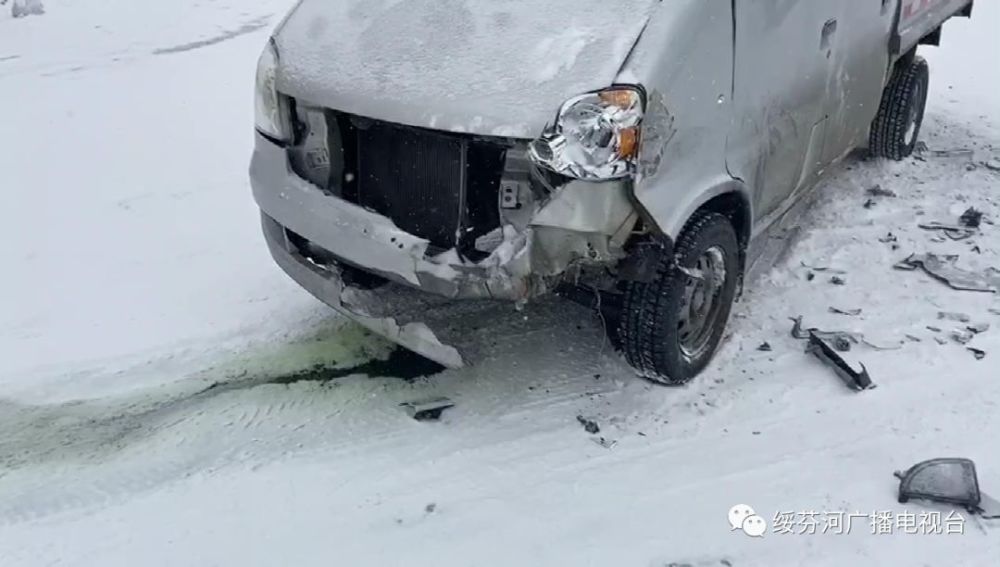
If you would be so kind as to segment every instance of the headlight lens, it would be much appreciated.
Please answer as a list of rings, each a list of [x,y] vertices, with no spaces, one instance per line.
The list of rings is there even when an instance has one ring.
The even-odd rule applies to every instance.
[[[255,112],[255,120],[256,128],[263,134],[275,140],[284,142],[289,140],[288,108],[286,102],[279,94],[277,90],[277,76],[278,54],[273,41],[269,41],[258,61],[256,81]]]
[[[529,144],[529,153],[535,162],[563,175],[584,180],[605,180],[626,177],[634,172],[638,154],[644,105],[643,96],[639,88],[619,86],[573,98],[563,105],[553,126],[548,127],[542,136]]]

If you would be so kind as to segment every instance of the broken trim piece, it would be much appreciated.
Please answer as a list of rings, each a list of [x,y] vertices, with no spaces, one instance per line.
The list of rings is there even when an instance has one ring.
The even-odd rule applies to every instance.
[[[837,354],[836,350],[817,336],[815,332],[809,332],[809,341],[806,348],[806,352],[814,356],[833,370],[849,388],[858,392],[870,389],[875,387],[865,366],[861,363],[861,372],[856,371],[841,357]]]

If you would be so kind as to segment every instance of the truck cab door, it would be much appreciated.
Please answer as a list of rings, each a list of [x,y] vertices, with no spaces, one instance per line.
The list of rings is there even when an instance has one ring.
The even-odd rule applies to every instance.
[[[749,185],[754,196],[757,219],[779,210],[822,164],[829,68],[825,44],[840,12],[840,0],[753,0],[735,2],[735,52],[733,118],[727,142],[727,166],[731,174]]]
[[[830,69],[827,96],[826,114],[829,118],[822,161],[827,164],[841,157],[850,150],[866,142],[870,126],[878,111],[889,68],[890,40],[894,21],[900,0],[839,0],[838,27],[828,42]]]

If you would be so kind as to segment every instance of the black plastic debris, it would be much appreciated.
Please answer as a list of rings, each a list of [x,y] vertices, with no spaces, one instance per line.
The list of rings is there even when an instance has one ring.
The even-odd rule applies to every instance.
[[[830,267],[822,266],[810,266],[804,262],[800,262],[803,267],[816,272],[835,274],[843,275],[847,273],[846,271]]]
[[[991,159],[982,163],[988,169],[995,172],[1000,172],[1000,159]]]
[[[981,492],[975,465],[972,460],[963,458],[939,458],[918,463],[904,472],[897,471],[893,474],[900,480],[897,499],[899,503],[905,504],[912,500],[922,500],[947,504],[963,507],[969,512],[990,519],[1000,518],[1000,503]]]
[[[441,397],[418,401],[406,402],[399,405],[404,407],[412,418],[418,421],[438,421],[444,411],[455,406],[453,402],[447,398]]]
[[[951,332],[951,338],[956,342],[962,345],[966,345],[974,338],[974,334],[966,330],[957,329]]]
[[[773,350],[772,346],[768,342],[764,342],[759,346],[757,348],[758,351],[763,352],[772,352]]]
[[[967,347],[967,350],[971,352],[974,356],[976,360],[983,360],[987,355],[986,351],[977,348]]]
[[[584,428],[587,433],[594,435],[600,433],[600,428],[597,422],[593,420],[588,419],[581,415],[578,415],[576,419]]]
[[[960,224],[965,227],[972,229],[978,229],[982,223],[983,213],[973,207],[969,207],[960,217]]]
[[[870,198],[864,202],[863,207],[863,208],[868,209],[870,209],[874,207],[877,203],[878,202],[874,199]]]
[[[990,292],[995,293],[1000,291],[1000,270],[992,268],[980,274],[961,269],[955,265],[958,259],[958,255],[938,255],[930,253],[914,254],[896,264],[895,269],[907,271],[914,271],[920,268],[929,275],[955,289],[963,291]]]
[[[860,392],[875,387],[864,365],[861,365],[861,371],[856,371],[838,354],[836,350],[814,333],[810,332],[806,352],[814,356],[833,370],[850,389]]]
[[[863,311],[860,308],[856,309],[842,309],[832,306],[828,308],[830,312],[836,314],[855,317],[861,315]]]
[[[968,227],[956,224],[949,224],[935,221],[935,222],[924,223],[918,224],[918,227],[925,230],[940,231],[952,240],[965,240],[978,233],[978,229]]]
[[[943,312],[938,312],[938,320],[946,320],[964,323],[968,323],[972,318],[968,315],[963,313],[951,312],[945,312],[941,311]]]
[[[890,231],[886,236],[879,238],[879,241],[883,243],[897,243],[899,238]]]
[[[809,339],[811,332],[822,340],[831,342],[837,348],[842,352],[846,352],[850,351],[852,345],[864,343],[863,344],[873,349],[881,351],[898,350],[902,348],[902,340],[894,345],[889,346],[877,344],[867,339],[863,334],[844,331],[825,331],[814,327],[810,328],[804,328],[803,323],[803,317],[790,318],[793,323],[791,334],[795,339],[805,340]]]
[[[831,284],[832,284],[840,286],[846,285],[846,282],[847,283],[845,279],[839,276],[834,276],[829,280]]]
[[[866,191],[866,194],[873,197],[885,197],[894,198],[898,195],[893,191],[888,189],[884,189],[881,185],[875,185],[874,187],[870,188]]]
[[[981,334],[986,332],[990,329],[991,325],[985,322],[974,324],[966,327],[969,331],[975,334]]]

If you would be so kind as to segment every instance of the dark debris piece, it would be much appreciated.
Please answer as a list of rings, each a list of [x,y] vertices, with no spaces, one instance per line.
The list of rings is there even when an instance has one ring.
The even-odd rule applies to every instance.
[[[873,388],[874,385],[867,370],[862,363],[860,372],[856,371],[837,353],[835,349],[821,339],[815,333],[810,332],[806,352],[812,355],[831,368],[846,385],[853,390],[858,392]]]
[[[852,317],[861,315],[863,311],[860,308],[856,309],[842,309],[835,307],[830,306],[829,310],[831,313],[843,315]]]
[[[757,349],[758,351],[763,352],[772,352],[773,350],[772,346],[767,342],[763,342]]]
[[[576,419],[584,428],[587,433],[592,434],[597,434],[600,432],[600,428],[597,422],[586,418],[579,414]]]
[[[968,228],[979,228],[982,222],[983,216],[983,212],[971,207],[960,216],[960,224]]]
[[[419,401],[405,402],[399,405],[405,408],[412,418],[418,421],[438,421],[444,411],[455,406],[453,402],[447,398],[442,397]]]
[[[986,351],[977,348],[967,347],[967,350],[971,352],[977,360],[983,360],[987,355]]]
[[[845,279],[839,276],[834,276],[829,280],[832,284],[840,286],[846,285],[846,283],[847,283]]]
[[[867,190],[866,194],[873,197],[887,197],[894,198],[898,195],[893,191],[888,189],[884,189],[881,185],[875,185],[875,186]]]

